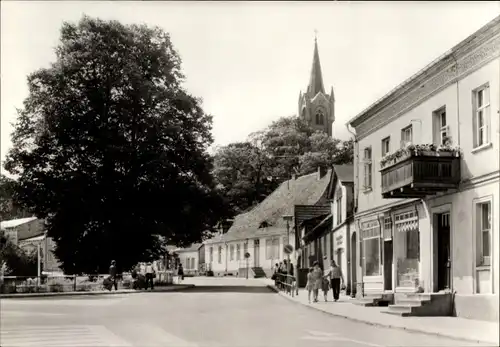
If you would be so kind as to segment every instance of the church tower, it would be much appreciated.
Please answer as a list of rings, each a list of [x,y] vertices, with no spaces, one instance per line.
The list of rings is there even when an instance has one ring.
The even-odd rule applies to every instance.
[[[325,93],[318,50],[317,38],[315,38],[313,61],[310,77],[309,84],[305,93],[300,92],[299,96],[298,109],[300,117],[306,120],[309,125],[314,129],[323,131],[332,137],[332,126],[335,119],[335,113],[334,108],[335,102],[334,98],[333,87],[332,87],[329,95]]]

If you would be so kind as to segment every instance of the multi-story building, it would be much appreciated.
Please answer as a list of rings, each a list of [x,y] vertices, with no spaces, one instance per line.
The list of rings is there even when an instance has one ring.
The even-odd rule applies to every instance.
[[[354,179],[355,185],[357,243],[357,263],[358,293],[370,294],[395,293],[393,297],[400,311],[409,314],[425,314],[423,306],[403,309],[398,298],[408,293],[423,292],[427,294],[414,297],[442,304],[440,310],[428,314],[449,314],[452,306],[459,316],[483,319],[498,319],[499,263],[499,137],[500,17],[497,18],[463,41],[349,121],[356,134]]]
[[[296,212],[297,230],[299,230],[299,237],[302,244],[301,249],[302,259],[301,268],[311,267],[314,261],[318,261],[324,268],[328,268],[332,259],[342,270],[347,286],[347,293],[351,294],[351,288],[355,288],[356,273],[352,271],[350,264],[351,255],[355,253],[356,242],[351,243],[351,237],[355,235],[353,201],[354,188],[353,183],[353,165],[333,165],[328,195],[329,204],[322,206],[296,206]],[[354,253],[352,245],[354,245]]]

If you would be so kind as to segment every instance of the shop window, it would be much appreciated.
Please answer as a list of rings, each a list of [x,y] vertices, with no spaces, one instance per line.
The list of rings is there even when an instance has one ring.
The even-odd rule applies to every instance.
[[[363,272],[364,276],[378,276],[381,274],[380,257],[380,227],[378,221],[367,222],[362,224],[363,244]]]

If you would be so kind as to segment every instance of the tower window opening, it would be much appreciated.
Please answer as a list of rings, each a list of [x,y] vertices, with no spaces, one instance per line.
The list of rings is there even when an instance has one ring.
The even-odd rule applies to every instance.
[[[317,111],[317,112],[315,116],[316,124],[319,125],[324,125],[324,115],[322,111],[321,110]]]

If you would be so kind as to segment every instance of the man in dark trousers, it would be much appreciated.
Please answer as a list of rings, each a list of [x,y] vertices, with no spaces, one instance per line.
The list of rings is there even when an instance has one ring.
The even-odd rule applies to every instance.
[[[110,278],[115,289],[116,292],[117,290],[117,274],[116,261],[112,259],[111,264],[109,270]],[[111,287],[110,290],[112,289]]]

